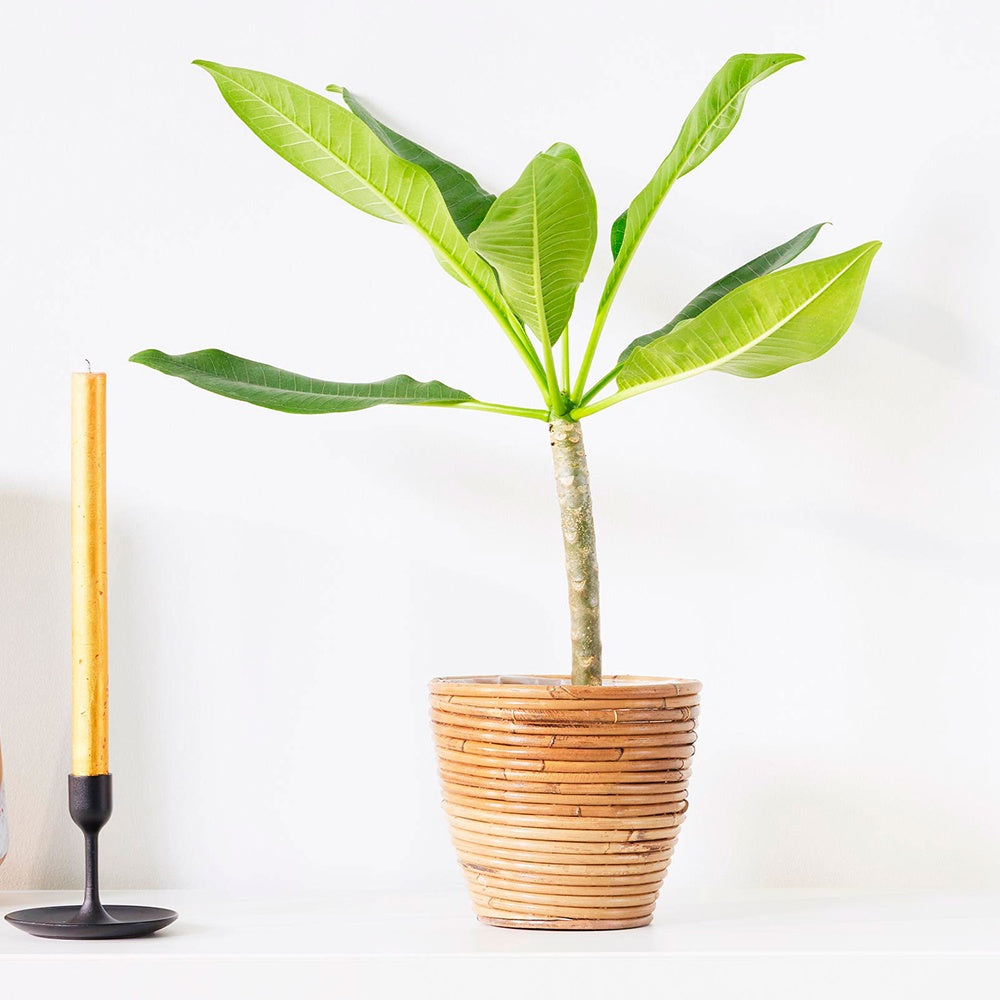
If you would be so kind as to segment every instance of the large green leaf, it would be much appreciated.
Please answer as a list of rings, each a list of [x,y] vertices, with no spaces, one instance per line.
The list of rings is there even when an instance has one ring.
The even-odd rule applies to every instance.
[[[295,167],[355,207],[385,220],[410,223],[431,245],[437,257],[448,272],[474,289],[498,316],[510,316],[491,269],[470,248],[454,222],[439,188],[424,168],[397,155],[382,142],[358,115],[326,98],[280,78],[267,74],[199,60],[195,63],[209,71],[230,107],[267,145]]]
[[[623,364],[632,351],[668,333],[683,320],[693,318],[727,294],[746,282],[777,270],[789,264],[809,246],[825,223],[821,223],[808,228],[781,245],[769,250],[719,279],[701,292],[671,320],[659,329],[635,339],[623,350],[618,360],[619,365]]]
[[[817,357],[832,347],[844,335],[856,313],[871,262],[881,243],[873,241],[841,254],[789,268],[746,282],[690,320],[684,320],[668,333],[632,351],[618,375],[618,389],[641,392],[713,369],[745,377],[763,377]]]
[[[469,238],[470,245],[497,270],[502,293],[529,328],[544,342],[554,343],[565,329],[572,312],[577,289],[585,277],[596,241],[597,213],[595,196],[575,149],[559,142],[533,159],[516,182],[494,201],[481,225]]]
[[[471,395],[437,381],[419,382],[406,375],[399,375],[374,383],[349,383],[322,381],[238,357],[219,350],[209,349],[178,355],[169,355],[157,350],[145,350],[134,355],[129,359],[169,375],[182,378],[203,389],[231,398],[289,413],[310,414],[353,411],[381,404],[434,405],[472,401]]]
[[[738,121],[748,92],[751,87],[783,67],[803,59],[801,55],[780,53],[776,54],[740,54],[729,59],[711,81],[686,119],[674,145],[649,182],[639,193],[612,228],[612,249],[615,260],[602,299],[602,307],[613,297],[623,274],[649,224],[673,183],[702,162],[724,141]]]
[[[349,90],[331,84],[326,90],[340,94],[346,104],[390,150],[400,157],[425,169],[435,182],[459,231],[466,237],[478,227],[496,196],[484,190],[470,173],[435,154],[421,145],[393,130],[380,121]]]

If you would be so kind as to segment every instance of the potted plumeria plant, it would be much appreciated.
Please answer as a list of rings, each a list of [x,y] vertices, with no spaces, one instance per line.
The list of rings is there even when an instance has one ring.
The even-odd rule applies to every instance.
[[[340,413],[387,403],[488,411],[547,424],[564,542],[570,613],[571,660],[569,673],[526,677],[448,677],[431,681],[431,711],[446,810],[477,913],[482,920],[504,926],[548,928],[619,928],[648,924],[683,819],[700,686],[695,680],[605,675],[602,666],[597,555],[582,421],[637,395],[710,370],[756,379],[818,357],[838,341],[853,321],[878,241],[806,263],[787,266],[812,243],[821,226],[813,226],[715,281],[660,327],[627,343],[610,370],[592,378],[592,362],[622,280],[657,210],[676,181],[704,161],[733,131],[751,86],[802,58],[793,54],[740,54],[727,61],[692,108],[667,156],[610,230],[611,264],[592,324],[574,365],[569,326],[576,294],[590,266],[598,235],[596,198],[577,151],[560,141],[534,157],[511,187],[494,197],[471,174],[383,124],[348,90],[331,85],[332,99],[264,73],[201,61],[235,114],[271,149],[329,191],[375,218],[410,225],[427,241],[443,269],[478,297],[521,359],[539,395],[535,407],[485,401],[443,383],[398,375],[371,384],[309,378],[214,349],[176,355],[146,349],[131,359],[224,396],[294,414]]]

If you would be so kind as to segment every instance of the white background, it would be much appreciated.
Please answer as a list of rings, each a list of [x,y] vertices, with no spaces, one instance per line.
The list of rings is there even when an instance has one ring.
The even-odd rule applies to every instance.
[[[718,66],[734,51],[800,51],[809,58],[756,87],[732,138],[673,191],[622,287],[596,371],[721,274],[818,220],[833,220],[813,248],[817,256],[884,239],[855,328],[829,356],[762,382],[706,375],[602,413],[586,424],[598,522],[607,671],[699,676],[706,686],[690,813],[670,882],[709,889],[778,886],[904,888],[1000,886],[997,712],[998,412],[996,14],[946,2],[480,3],[179,2],[164,4],[40,2],[7,9],[0,46],[4,102],[0,167],[0,359],[0,719],[13,831],[0,888],[76,885],[80,846],[64,810],[69,728],[68,375],[88,358],[109,375],[112,751],[118,809],[105,837],[108,884],[231,889],[458,884],[436,792],[424,682],[442,672],[557,672],[569,659],[561,547],[544,425],[486,414],[392,408],[323,417],[285,416],[214,397],[126,361],[145,346],[178,352],[213,346],[323,378],[368,381],[403,371],[491,398],[534,406],[532,384],[480,303],[442,272],[416,235],[357,213],[274,157],[230,112],[193,57],[269,70],[313,88],[347,83],[387,118],[501,191],[535,152],[560,139],[578,146],[598,194],[603,236],[578,312],[578,346],[608,265],[607,228],[666,153],[686,112]]]

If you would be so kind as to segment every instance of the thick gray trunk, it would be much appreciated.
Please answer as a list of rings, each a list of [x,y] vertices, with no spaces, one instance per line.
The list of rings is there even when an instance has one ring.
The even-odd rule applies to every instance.
[[[598,571],[590,484],[581,426],[579,422],[556,417],[550,424],[550,435],[565,552],[571,623],[572,651],[572,684],[577,685],[597,685],[601,683],[601,650]]]

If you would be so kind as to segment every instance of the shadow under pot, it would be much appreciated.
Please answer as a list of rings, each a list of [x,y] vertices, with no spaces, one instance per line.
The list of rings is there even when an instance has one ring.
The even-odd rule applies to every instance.
[[[649,924],[687,807],[687,790],[701,685],[697,680],[624,676],[606,677],[599,687],[572,686],[565,676],[441,677],[430,682],[431,717],[443,795],[452,838],[480,921],[513,928],[586,930],[631,928]]]

